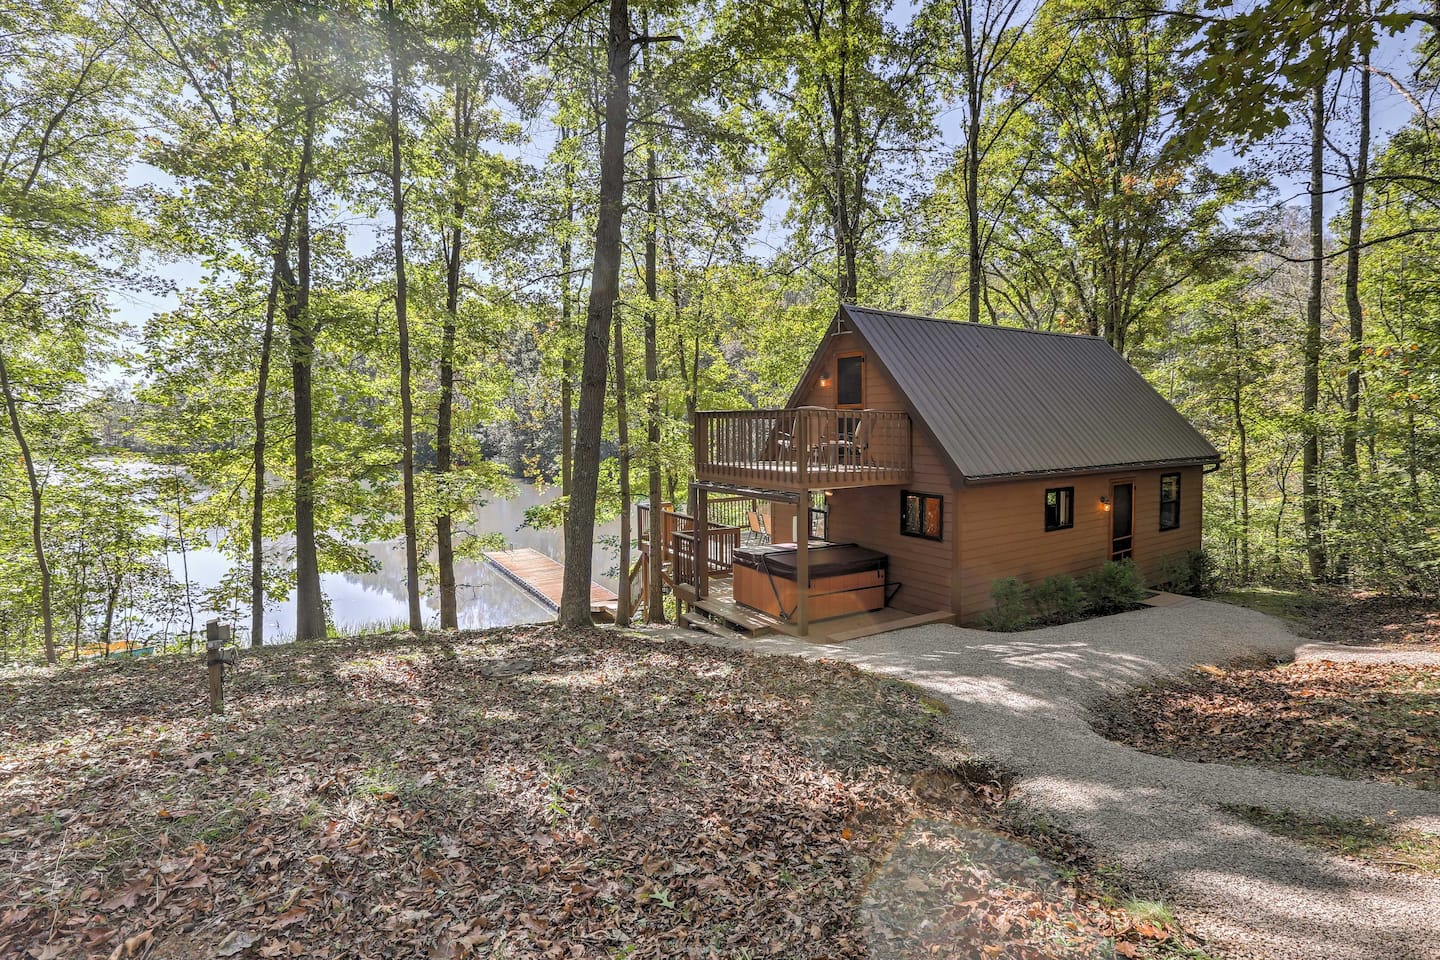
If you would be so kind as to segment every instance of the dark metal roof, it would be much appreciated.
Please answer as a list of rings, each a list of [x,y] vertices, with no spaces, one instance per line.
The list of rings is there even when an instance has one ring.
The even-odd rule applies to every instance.
[[[1092,471],[1102,468],[1193,464],[1219,460],[1217,450],[1126,361],[1101,338],[950,321],[844,305],[837,322],[856,331],[910,403],[914,414],[966,480]]]

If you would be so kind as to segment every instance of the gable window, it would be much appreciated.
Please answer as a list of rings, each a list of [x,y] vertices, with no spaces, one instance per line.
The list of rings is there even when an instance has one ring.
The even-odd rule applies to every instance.
[[[1163,531],[1175,529],[1180,526],[1181,475],[1177,473],[1161,475],[1160,485],[1159,529]]]
[[[1052,531],[1073,528],[1073,510],[1074,488],[1069,487],[1047,489],[1045,493],[1045,531]]]
[[[935,495],[902,491],[901,496],[901,528],[900,532],[904,535],[934,540],[943,540],[943,498]]]
[[[836,406],[863,406],[863,358],[860,354],[836,358]]]

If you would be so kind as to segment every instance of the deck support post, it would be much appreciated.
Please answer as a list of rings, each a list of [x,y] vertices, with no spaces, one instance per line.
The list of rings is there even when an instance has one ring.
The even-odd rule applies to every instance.
[[[708,593],[708,491],[702,487],[696,489],[696,509],[695,513],[692,545],[693,561],[695,565],[696,587],[696,599],[703,599]]]
[[[809,520],[809,489],[802,487],[799,492],[799,500],[797,504],[795,525],[796,533],[796,608],[798,633],[802,637],[808,636],[810,575],[809,550],[810,527]]]

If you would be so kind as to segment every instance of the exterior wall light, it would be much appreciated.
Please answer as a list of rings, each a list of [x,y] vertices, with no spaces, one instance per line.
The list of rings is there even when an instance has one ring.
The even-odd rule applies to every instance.
[[[1111,505],[1108,496],[1102,495],[1099,500],[1102,510],[1107,512],[1111,510]]]

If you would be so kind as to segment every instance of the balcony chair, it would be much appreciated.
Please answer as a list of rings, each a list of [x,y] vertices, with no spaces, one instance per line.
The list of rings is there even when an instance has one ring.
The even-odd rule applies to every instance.
[[[771,538],[766,528],[764,519],[757,511],[749,511],[748,518],[749,534],[747,540],[750,543],[767,544],[771,542]]]

